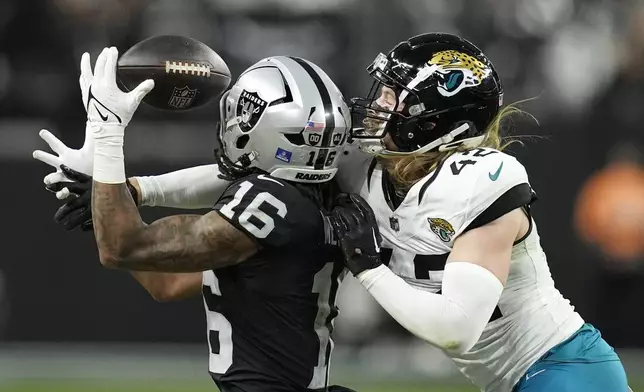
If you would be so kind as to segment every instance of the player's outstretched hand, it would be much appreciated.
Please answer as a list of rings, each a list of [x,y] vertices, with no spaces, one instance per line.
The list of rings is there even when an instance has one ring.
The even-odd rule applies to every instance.
[[[83,146],[79,149],[72,149],[67,146],[49,131],[44,129],[40,131],[39,136],[47,143],[54,154],[39,150],[33,151],[33,158],[34,158],[55,168],[55,172],[51,173],[44,178],[44,182],[47,187],[57,183],[71,181],[61,171],[60,166],[65,165],[80,173],[88,174],[92,173],[93,168],[94,148],[94,138],[88,123],[85,132],[85,138]],[[89,87],[91,85],[93,78],[91,67],[90,56],[88,53],[84,53],[81,58],[79,83],[83,107],[87,110]],[[61,189],[57,194],[58,198],[62,200],[70,195]]]
[[[74,182],[59,182],[47,186],[47,189],[56,193],[58,198],[66,200],[65,204],[58,209],[54,216],[55,222],[62,224],[66,231],[71,231],[78,227],[85,231],[93,230],[91,211],[92,177],[86,174],[74,170],[62,164],[61,171],[65,177]],[[136,204],[138,197],[138,192],[127,180],[127,185]]]
[[[344,194],[339,197],[332,212],[331,220],[337,240],[342,250],[347,268],[356,276],[366,270],[375,268],[381,265],[380,256],[380,248],[381,238],[374,213],[366,201],[357,194]]]
[[[92,173],[95,182],[107,184],[121,184],[126,182],[123,151],[125,129],[133,116],[143,98],[154,88],[154,81],[150,79],[144,81],[131,91],[126,93],[120,90],[116,82],[118,50],[114,47],[104,49],[98,57],[95,64],[92,81],[89,87],[87,109],[87,117],[94,139],[94,169]]]
[[[150,79],[144,81],[133,90],[127,93],[120,90],[117,84],[116,78],[118,51],[115,47],[103,49],[96,61],[92,78],[88,90],[88,99],[86,105],[89,123],[95,125],[115,125],[123,129],[127,126],[142,100],[154,87],[154,81]]]
[[[93,158],[94,152],[92,135],[86,135],[86,141],[84,146],[80,149],[73,149],[68,147],[59,139],[46,129],[40,131],[39,135],[49,146],[53,153],[49,153],[41,150],[37,150],[32,153],[33,158],[54,167],[56,171],[47,175],[43,180],[46,186],[61,182],[68,182],[71,180],[66,177],[60,169],[60,165],[65,165],[81,173],[91,173],[93,166]]]

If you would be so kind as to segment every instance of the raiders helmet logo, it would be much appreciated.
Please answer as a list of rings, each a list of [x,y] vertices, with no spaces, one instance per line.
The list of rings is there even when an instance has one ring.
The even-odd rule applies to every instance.
[[[339,133],[333,135],[332,140],[334,146],[338,146],[341,142],[342,141],[342,137],[343,135]]]
[[[237,103],[236,111],[236,115],[239,120],[238,124],[243,132],[248,132],[254,128],[267,106],[267,102],[258,96],[257,92],[250,92],[243,90]]]

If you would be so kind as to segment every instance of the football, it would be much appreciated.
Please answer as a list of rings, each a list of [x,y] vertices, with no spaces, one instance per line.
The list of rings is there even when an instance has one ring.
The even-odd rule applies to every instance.
[[[177,111],[187,110],[201,106],[223,93],[229,85],[231,80],[231,75],[228,67],[224,60],[213,50],[203,43],[193,38],[171,35],[161,35],[152,37],[139,42],[123,53],[118,61],[117,78],[121,88],[125,91],[130,91],[147,79],[153,79],[155,83],[154,89],[144,98],[143,102],[159,109]]]

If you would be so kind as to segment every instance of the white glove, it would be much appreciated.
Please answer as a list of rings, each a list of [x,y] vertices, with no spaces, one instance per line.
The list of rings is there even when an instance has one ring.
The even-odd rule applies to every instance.
[[[67,146],[49,131],[44,129],[39,132],[39,136],[48,144],[50,148],[56,155],[39,150],[33,151],[33,157],[38,160],[51,166],[56,168],[56,171],[51,173],[44,177],[44,182],[47,187],[60,182],[72,182],[63,173],[60,169],[61,165],[65,165],[81,173],[91,175],[93,170],[94,141],[91,129],[88,125],[86,131],[85,143],[81,149],[72,149]],[[56,193],[57,198],[61,200],[67,198],[70,194],[66,187]]]
[[[150,79],[143,82],[132,91],[128,93],[121,91],[117,85],[116,78],[116,71],[118,52],[116,47],[104,49],[99,56],[94,67],[94,75],[89,89],[87,106],[88,122],[91,127],[95,140],[93,177],[95,181],[110,184],[124,183],[126,179],[124,166],[123,147],[124,131],[142,100],[154,87],[154,81]]]
[[[118,50],[114,47],[103,49],[95,64],[93,78],[89,87],[87,106],[88,120],[91,124],[106,127],[119,127],[121,131],[112,130],[123,134],[123,129],[127,126],[142,100],[154,87],[154,81],[150,79],[144,81],[132,91],[127,93],[121,91],[116,82],[116,69],[118,57]],[[99,137],[104,132],[98,132]]]
[[[61,171],[60,166],[65,165],[72,169],[87,175],[91,175],[93,170],[94,146],[94,138],[88,122],[85,131],[85,136],[84,145],[79,149],[72,149],[67,146],[49,131],[44,129],[40,131],[39,136],[48,144],[50,148],[57,156],[50,153],[39,150],[33,152],[33,158],[54,167],[56,171],[47,175],[44,179],[44,183],[48,186],[61,182],[71,182]],[[90,57],[88,53],[84,53],[81,58],[80,68],[81,70],[79,81],[84,108],[87,109],[89,89],[93,77],[91,68]],[[68,197],[70,193],[66,187],[56,193],[57,198],[62,200]]]

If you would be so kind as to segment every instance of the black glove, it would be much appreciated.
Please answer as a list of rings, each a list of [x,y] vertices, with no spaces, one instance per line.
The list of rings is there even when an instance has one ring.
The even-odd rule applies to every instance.
[[[46,186],[47,189],[53,192],[57,192],[66,187],[73,196],[69,197],[63,206],[61,206],[55,214],[54,219],[56,223],[61,223],[66,230],[70,231],[80,226],[82,231],[89,231],[93,230],[93,224],[91,214],[91,201],[92,177],[72,169],[62,164],[61,169],[64,175],[74,182],[61,182]],[[126,182],[135,202],[138,203],[138,193],[128,180]]]
[[[380,244],[382,240],[378,228],[375,216],[371,208],[363,198],[356,194],[346,195],[338,196],[335,207],[332,211],[331,222],[333,226],[336,238],[344,256],[346,267],[356,276],[366,270],[375,268],[381,265],[380,254]]]

